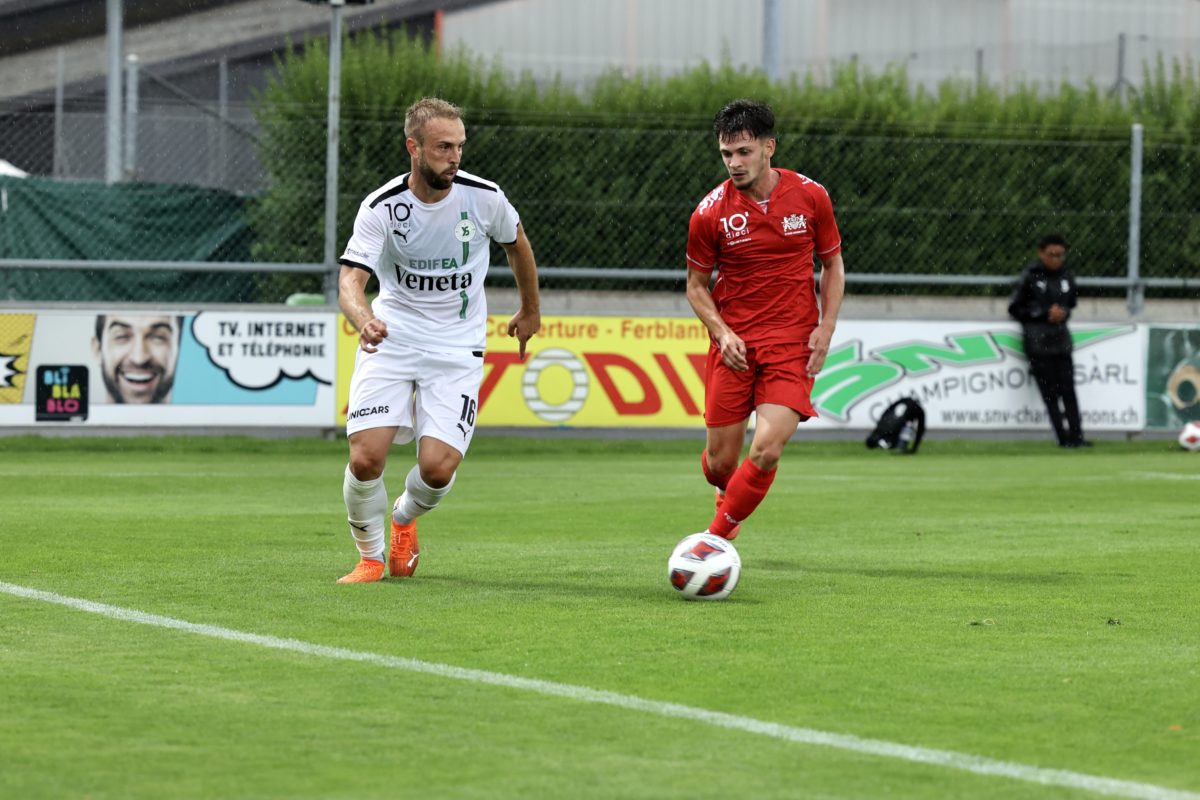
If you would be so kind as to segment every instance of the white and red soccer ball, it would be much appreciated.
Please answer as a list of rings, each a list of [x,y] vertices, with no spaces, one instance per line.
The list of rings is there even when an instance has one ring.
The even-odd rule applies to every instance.
[[[1178,439],[1180,446],[1189,451],[1196,452],[1200,452],[1200,422],[1193,421],[1186,424],[1179,434]]]
[[[683,538],[675,547],[668,561],[668,576],[671,584],[685,600],[720,600],[728,597],[737,585],[741,567],[740,557],[732,543],[724,538],[708,533],[696,533]]]

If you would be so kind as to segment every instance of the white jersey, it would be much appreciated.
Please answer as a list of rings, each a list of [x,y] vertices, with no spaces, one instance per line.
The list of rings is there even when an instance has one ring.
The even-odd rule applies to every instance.
[[[498,185],[459,170],[447,195],[435,204],[424,204],[408,189],[409,174],[398,176],[365,198],[359,209],[351,238],[340,260],[341,264],[376,272],[381,290],[372,305],[375,316],[387,323],[389,339],[434,353],[484,349],[487,314],[483,284],[490,260],[490,239],[507,245],[516,241],[519,216]]]

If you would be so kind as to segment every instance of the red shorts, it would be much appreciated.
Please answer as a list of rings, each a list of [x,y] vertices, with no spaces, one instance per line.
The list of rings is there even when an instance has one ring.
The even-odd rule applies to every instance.
[[[707,427],[721,427],[738,423],[748,418],[758,406],[767,403],[781,405],[795,410],[804,419],[818,416],[810,401],[814,381],[806,372],[811,350],[806,343],[747,346],[748,370],[736,373],[725,365],[718,347],[711,344],[706,365],[705,423]]]

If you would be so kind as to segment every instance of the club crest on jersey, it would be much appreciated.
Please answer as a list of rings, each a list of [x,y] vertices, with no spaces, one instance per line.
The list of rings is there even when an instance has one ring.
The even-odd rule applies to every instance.
[[[782,223],[785,235],[807,232],[807,219],[805,215],[792,214],[783,218]]]
[[[457,240],[464,243],[470,242],[474,237],[476,233],[476,227],[473,221],[465,218],[457,221],[454,228],[454,235]]]

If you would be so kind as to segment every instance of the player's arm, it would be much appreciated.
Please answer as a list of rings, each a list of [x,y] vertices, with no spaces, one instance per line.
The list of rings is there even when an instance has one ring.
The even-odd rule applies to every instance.
[[[388,336],[385,322],[376,318],[366,296],[365,289],[371,273],[357,266],[350,266],[343,264],[339,276],[339,307],[347,319],[360,334],[360,345],[365,352],[375,352],[379,343]]]
[[[519,344],[519,357],[524,360],[527,341],[540,330],[540,298],[536,265],[531,245],[525,233],[522,224],[516,226],[517,236],[514,242],[501,245],[505,251],[510,268],[514,274],[520,298],[520,308],[508,323],[507,332],[510,337],[517,336]]]
[[[810,377],[814,377],[820,372],[828,353],[845,291],[845,274],[843,258],[840,251],[820,260],[822,265],[820,277],[820,322],[810,336],[809,345],[811,353],[807,368]]]
[[[388,334],[386,324],[376,318],[364,291],[372,272],[371,266],[376,264],[383,250],[387,234],[381,221],[365,202],[360,207],[354,223],[353,233],[339,262],[342,266],[339,276],[339,306],[347,319],[360,334],[360,345],[365,352],[372,353],[378,350],[377,346]]]
[[[1025,275],[1023,273],[1014,287],[1009,299],[1007,309],[1009,316],[1018,321],[1024,322],[1024,314],[1026,287]]]
[[[719,348],[724,362],[733,371],[745,371],[748,367],[744,342],[725,322],[721,316],[712,297],[709,285],[711,273],[696,269],[689,265],[687,277],[686,294],[688,301],[696,315],[709,331],[710,335]]]

